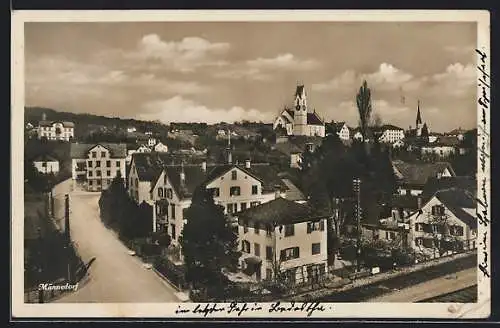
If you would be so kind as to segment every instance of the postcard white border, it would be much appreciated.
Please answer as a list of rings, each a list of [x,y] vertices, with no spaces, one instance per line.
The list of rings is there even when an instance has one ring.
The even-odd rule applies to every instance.
[[[11,179],[12,201],[11,205],[12,215],[11,223],[12,241],[11,251],[12,317],[18,319],[25,317],[40,318],[60,317],[65,318],[113,317],[132,318],[136,317],[180,319],[185,318],[201,318],[197,316],[184,316],[174,314],[179,304],[173,303],[131,303],[25,304],[23,297],[23,221],[24,216],[23,195],[23,173],[20,164],[23,160],[24,92],[24,22],[180,22],[184,21],[225,22],[233,21],[264,22],[282,21],[327,22],[477,22],[477,32],[478,48],[484,49],[488,56],[485,69],[490,73],[490,15],[488,11],[444,10],[266,10],[207,10],[199,11],[175,10],[169,11],[147,10],[145,11],[13,11],[12,16],[12,58],[11,62],[12,78],[12,114],[11,118],[12,144],[11,164],[13,169]],[[330,307],[331,311],[315,312],[314,318],[446,318],[487,318],[490,314],[491,283],[489,278],[485,278],[478,272],[478,302],[473,304],[431,303],[368,303],[323,303],[325,307]],[[306,318],[306,314],[300,312],[284,314],[268,313],[269,303],[261,303],[265,310],[257,312],[247,312],[238,318]],[[487,218],[490,219],[490,164],[488,158],[484,172],[478,169],[478,180],[486,179]],[[487,123],[479,130],[478,143],[486,142],[485,150],[489,155],[490,110],[485,112]],[[490,255],[490,226],[479,225],[478,236],[486,235],[484,250]],[[214,313],[209,317],[224,319],[237,317],[223,313]],[[478,104],[478,126],[482,117],[482,110]],[[491,268],[489,256],[486,264]],[[478,84],[478,94],[483,90]],[[480,256],[483,247],[477,252]],[[487,97],[491,96],[487,89]]]

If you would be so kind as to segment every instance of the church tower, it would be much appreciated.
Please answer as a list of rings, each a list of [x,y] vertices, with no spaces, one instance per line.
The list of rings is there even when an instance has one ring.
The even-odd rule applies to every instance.
[[[421,136],[422,132],[423,125],[421,116],[420,107],[420,100],[418,100],[417,109],[416,126],[416,134],[417,136]]]
[[[296,89],[294,107],[294,116],[293,135],[308,135],[307,116],[307,98],[305,90],[304,85],[298,85]]]

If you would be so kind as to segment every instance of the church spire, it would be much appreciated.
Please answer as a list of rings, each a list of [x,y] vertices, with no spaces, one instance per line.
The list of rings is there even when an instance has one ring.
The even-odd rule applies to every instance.
[[[416,123],[417,127],[421,125],[422,123],[420,108],[420,100],[418,100],[417,111]]]

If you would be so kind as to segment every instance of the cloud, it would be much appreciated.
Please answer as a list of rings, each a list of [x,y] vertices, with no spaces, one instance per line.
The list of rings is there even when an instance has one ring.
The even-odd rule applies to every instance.
[[[272,119],[271,113],[263,113],[256,109],[245,109],[236,105],[228,109],[220,108],[209,108],[192,100],[184,98],[181,96],[176,96],[166,100],[157,100],[146,103],[142,106],[144,111],[138,114],[138,119],[149,120],[159,120],[166,123],[173,122],[206,122],[210,124],[216,123],[221,121],[230,122],[245,120],[256,121],[267,121]]]
[[[216,78],[222,78],[238,80],[239,79],[245,78],[245,79],[261,81],[269,80],[273,77],[269,74],[265,74],[260,70],[256,68],[236,68],[227,70],[215,72],[213,75]]]
[[[337,90],[357,90],[364,80],[367,80],[369,86],[380,90],[395,90],[412,81],[413,77],[412,75],[401,70],[388,63],[381,63],[377,71],[367,74],[362,74],[358,73],[353,70],[348,70],[328,81],[323,83],[313,84],[312,87],[314,91],[327,92]]]
[[[309,70],[317,68],[321,65],[319,62],[313,59],[302,60],[297,58],[291,53],[284,53],[286,54],[281,54],[273,58],[264,58],[260,57],[253,60],[249,60],[245,63],[250,67],[262,69],[272,69],[295,70]]]
[[[183,72],[194,72],[198,67],[205,66],[222,66],[228,63],[216,57],[223,55],[230,49],[230,43],[217,42],[213,43],[208,40],[198,37],[186,37],[179,41],[167,41],[163,40],[156,34],[148,34],[141,38],[137,45],[137,50],[125,55],[130,59],[160,61],[165,69],[171,69]]]
[[[468,55],[473,56],[474,51],[475,47],[474,45],[466,45],[464,46],[446,46],[444,47],[445,51],[446,51],[454,55]]]

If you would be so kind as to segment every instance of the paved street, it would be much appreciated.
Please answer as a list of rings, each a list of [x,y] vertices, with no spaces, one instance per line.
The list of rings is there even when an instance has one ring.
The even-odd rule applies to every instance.
[[[90,280],[75,292],[55,301],[60,303],[79,302],[177,302],[176,291],[157,276],[154,272],[143,267],[141,259],[128,255],[128,250],[115,236],[113,232],[104,227],[100,220],[99,215],[98,200],[101,193],[90,193],[82,191],[70,192],[70,202],[71,208],[70,221],[72,240],[76,243],[78,251],[84,262],[88,263],[91,259],[95,258],[89,269]],[[70,184],[64,183],[56,188],[55,193],[59,204],[59,199],[64,200],[64,194],[70,190]],[[59,208],[55,216],[59,216],[60,208]]]
[[[368,300],[366,302],[416,302],[443,294],[448,294],[448,293],[472,286],[477,283],[477,268],[472,268],[442,277],[424,282],[383,296]]]

